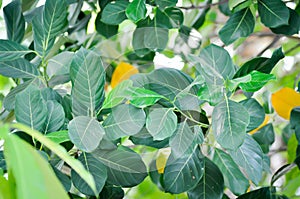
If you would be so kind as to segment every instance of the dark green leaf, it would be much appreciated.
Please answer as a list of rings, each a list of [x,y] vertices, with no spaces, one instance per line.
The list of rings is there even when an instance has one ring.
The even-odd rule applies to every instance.
[[[212,0],[208,0],[207,2],[206,0],[206,4],[207,8],[204,9],[200,15],[195,21],[192,26],[194,28],[197,30],[204,24],[207,14],[209,11],[211,7],[212,6],[207,6],[210,5],[212,2]],[[220,5],[222,5],[221,3]],[[227,4],[228,6],[228,3]]]
[[[127,104],[123,104],[114,108],[108,117],[104,120],[103,125],[105,129],[106,135],[110,140],[115,140],[122,137],[137,134],[143,127],[145,123],[146,117],[145,112],[141,109],[139,109],[131,105]]]
[[[230,9],[229,8],[228,2],[225,2],[218,5],[219,10],[225,15],[228,16],[232,15],[232,13]],[[223,2],[223,0],[219,0],[219,2]]]
[[[25,47],[13,41],[5,40],[0,39],[0,61],[11,61],[15,59],[19,59],[20,57],[32,52],[32,51]]]
[[[102,139],[105,132],[104,129],[100,123],[96,120],[92,118],[85,116],[78,116],[71,121],[68,126],[70,139],[79,149],[84,151],[86,152],[90,152],[96,149]]]
[[[56,176],[64,187],[65,188],[65,192],[66,190],[68,193],[71,188],[71,179],[68,177],[70,176],[68,176],[59,170],[55,167],[52,167],[53,170],[56,175]]]
[[[300,121],[300,107],[296,107],[292,109],[290,117],[290,124],[292,129],[295,129],[298,125],[299,127]]]
[[[111,199],[123,199],[125,194],[124,193],[123,189],[120,187],[116,187],[109,185],[107,186],[105,186],[102,190],[99,196],[100,198]]]
[[[99,159],[95,158],[92,154],[84,153],[83,152],[78,159],[84,166],[87,171],[90,172],[94,179],[96,185],[97,193],[99,194],[104,186],[107,178],[107,172],[106,168]],[[87,183],[73,170],[71,172],[71,178],[74,185],[81,193],[88,195],[94,195],[94,193]]]
[[[238,165],[234,162],[232,158],[226,153],[219,149],[215,149],[214,158],[213,156],[213,161],[219,168],[223,174],[225,185],[227,187],[231,190],[234,194],[239,195],[245,192],[249,186],[249,182],[248,181],[239,169]]]
[[[246,129],[250,121],[250,117],[247,110],[240,104],[236,102],[226,99],[226,100],[218,104],[215,108],[212,114],[212,129],[215,136],[218,142],[223,148],[235,150],[242,144],[245,138],[246,133]]]
[[[277,34],[291,35],[296,34],[299,32],[300,28],[300,18],[299,14],[295,11],[289,8],[290,16],[289,20],[289,24],[287,25],[280,26],[275,28],[271,28],[272,32],[276,33]]]
[[[229,0],[228,3],[229,9],[232,10],[233,10],[233,8],[246,1],[247,0]]]
[[[184,155],[178,158],[172,155],[168,158],[166,166],[164,170],[164,187],[166,191],[171,193],[175,193],[175,194],[184,192],[189,190],[195,187],[202,177],[204,169],[204,158],[201,152],[198,147],[195,147],[192,153]]]
[[[167,7],[172,7],[176,5],[178,0],[155,0],[155,2],[160,9],[163,10]]]
[[[263,166],[263,153],[258,143],[249,135],[247,135],[244,142],[237,150],[233,151],[229,151],[229,153],[234,161],[242,168],[243,168],[248,177],[254,184],[258,185],[258,184],[262,178]]]
[[[147,175],[147,170],[145,165],[141,157],[136,153],[128,149],[123,147],[119,147],[118,149],[112,150],[106,150],[98,149],[93,152],[93,156],[97,158],[107,167],[108,177],[107,181],[111,184],[124,187],[131,187],[136,185],[142,182]]]
[[[0,151],[0,168],[5,172],[7,169],[6,163],[3,151]]]
[[[70,75],[72,83],[72,111],[75,116],[84,115],[93,117],[100,108],[103,101],[104,95],[105,76],[105,72],[101,58],[95,52],[91,51],[82,48],[76,52],[74,56],[71,64]]]
[[[146,7],[145,0],[134,0],[127,6],[126,11],[126,15],[128,18],[129,19],[136,23],[137,22],[146,17],[147,10]]]
[[[113,25],[118,25],[126,19],[126,16],[125,11],[129,3],[128,1],[122,0],[117,0],[119,1],[114,1],[107,4],[104,8],[101,15],[101,21],[106,24]]]
[[[253,191],[251,191],[242,195],[237,198],[240,199],[259,199],[257,198],[266,199],[277,199],[277,197],[273,194],[274,190],[273,189],[275,188],[271,187],[264,187]]]
[[[26,89],[16,95],[15,110],[16,120],[21,123],[25,124],[33,129],[38,130],[36,131],[41,131],[44,129],[48,111],[47,112],[47,107],[45,103],[42,98],[40,90],[35,86],[31,85],[29,85]]]
[[[204,162],[205,164],[203,177],[202,177],[200,181],[195,188],[189,191],[188,190],[188,195],[189,199],[221,199],[223,194],[224,188],[224,179],[222,174],[220,170],[212,161],[207,158],[206,157]]]
[[[169,7],[171,8],[166,8],[163,12],[163,14],[167,17],[168,21],[168,28],[180,28],[183,23],[184,17],[182,12],[179,8],[173,7]],[[160,17],[159,20],[162,20]]]
[[[233,42],[241,37],[246,37],[250,35],[253,31],[255,24],[254,16],[253,16],[251,11],[249,7],[239,11],[233,14],[230,18],[226,23],[224,27],[219,31],[219,35],[222,41],[227,45],[231,44]]]
[[[265,0],[258,0],[258,11],[261,18],[262,23],[263,23],[268,27],[273,28],[284,25],[288,25],[289,17],[290,16],[289,11],[285,4],[285,3],[280,0],[271,0],[273,1]]]
[[[32,78],[36,77],[40,75],[38,70],[35,66],[25,59],[21,58],[10,61],[8,61],[0,62],[0,74],[1,74],[8,77],[19,78]]]
[[[168,41],[168,30],[167,28],[163,28],[156,26],[156,24],[152,27],[148,27],[144,35],[144,43],[145,47],[152,50],[153,51],[161,51],[165,49],[167,45]]]
[[[68,131],[66,130],[61,130],[63,131],[52,132],[46,135],[46,137],[50,139],[54,142],[59,144],[65,142],[70,141],[69,134],[68,136]]]
[[[260,73],[262,72],[256,71],[250,71],[251,81],[243,83],[240,83],[239,86],[243,91],[250,92],[254,92],[259,90],[260,89],[271,80],[276,79],[276,77],[272,74]]]
[[[247,132],[248,132],[260,126],[263,122],[265,118],[265,113],[263,107],[253,98],[249,98],[251,99],[247,99],[240,102],[238,102],[244,106],[244,107],[248,112],[250,116],[250,122],[248,126],[247,127]]]
[[[269,148],[271,144],[275,141],[275,136],[273,126],[271,123],[266,125],[260,129],[254,134],[252,136],[259,144],[264,153],[268,153],[269,152]]]
[[[46,87],[47,88],[43,88],[41,91],[42,97],[45,101],[53,100],[54,101],[60,102],[62,101],[62,97],[61,96],[57,91],[52,89],[52,88]]]
[[[14,41],[20,43],[23,39],[25,32],[25,22],[24,17],[22,13],[22,9],[21,4],[19,1],[14,1],[12,2],[3,8],[4,17],[6,25],[7,36],[9,40]]]
[[[117,25],[112,25],[106,24],[101,21],[101,14],[100,12],[97,16],[95,23],[96,29],[97,32],[107,38],[109,38],[117,34],[118,32],[118,30],[119,26]]]
[[[60,130],[64,123],[65,117],[65,115],[63,107],[58,102],[51,100],[50,100],[46,102],[48,113],[47,118],[45,122],[45,127],[43,132],[47,133],[52,132],[59,130]]]
[[[177,117],[175,113],[174,113],[172,109],[162,108],[158,108],[153,110],[152,110],[147,117],[146,123],[146,127],[150,134],[152,135],[154,140],[162,140],[171,136],[175,132],[177,125]]]
[[[150,106],[154,104],[159,100],[162,98],[164,98],[164,96],[157,94],[157,93],[147,89],[143,88],[133,87],[129,87],[131,88],[128,88],[126,93],[127,93],[131,104],[135,106],[140,108],[144,108],[148,106]]]

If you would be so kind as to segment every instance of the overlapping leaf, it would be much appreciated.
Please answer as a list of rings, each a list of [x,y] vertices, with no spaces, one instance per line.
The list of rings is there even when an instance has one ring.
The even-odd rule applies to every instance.
[[[127,18],[125,12],[129,2],[124,0],[120,0],[118,1],[114,1],[107,4],[104,8],[102,12],[101,19],[101,21],[107,24],[112,25],[117,25]]]
[[[5,40],[0,39],[0,61],[12,61],[12,60],[20,58],[20,57],[25,55],[33,51],[13,41]]]
[[[8,61],[0,62],[0,74],[1,74],[8,77],[19,78],[32,78],[36,77],[40,75],[38,70],[36,66],[35,66],[25,59],[21,58],[10,61]]]
[[[46,119],[44,131],[45,133],[52,132],[59,130],[63,125],[65,121],[65,115],[63,107],[57,102],[52,100],[48,100],[46,104],[48,112],[47,119]]]
[[[171,7],[175,6],[178,0],[155,0],[155,2],[158,6],[159,8],[163,10],[167,7]]]
[[[131,20],[134,22],[137,22],[142,19],[146,17],[146,13],[147,11],[146,7],[145,0],[134,0],[127,6],[126,11],[126,16]]]
[[[289,20],[288,25],[285,25],[279,26],[275,28],[271,28],[272,32],[276,33],[277,34],[291,35],[296,34],[299,32],[300,28],[300,17],[298,13],[296,11],[289,8],[290,16]]]
[[[69,134],[68,136],[68,132],[67,130],[64,130],[60,131],[52,132],[46,135],[46,137],[53,141],[54,142],[59,144],[67,141],[70,141]]]
[[[254,134],[252,135],[253,137],[259,144],[264,153],[268,153],[269,152],[269,148],[271,144],[275,141],[275,135],[274,131],[273,126],[272,124],[267,124],[267,125],[263,127]]]
[[[131,104],[135,106],[140,108],[144,108],[148,106],[150,106],[154,104],[159,100],[163,98],[164,98],[164,96],[157,94],[157,93],[147,89],[134,87],[132,87],[127,89],[128,97],[130,101]]]

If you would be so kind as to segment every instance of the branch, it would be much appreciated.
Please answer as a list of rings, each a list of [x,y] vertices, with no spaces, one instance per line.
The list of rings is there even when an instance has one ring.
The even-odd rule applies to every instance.
[[[186,7],[179,7],[179,8],[187,10],[192,9],[203,9],[218,5],[220,5],[228,2],[228,0],[224,0],[216,3],[212,3],[210,4],[197,6],[193,5]]]
[[[300,47],[300,43],[298,43],[298,44],[291,48],[286,51],[285,54],[287,54],[291,52],[299,47]]]
[[[261,56],[264,52],[270,48],[275,45],[280,38],[280,36],[276,35],[270,44],[263,49],[257,56],[257,57]]]

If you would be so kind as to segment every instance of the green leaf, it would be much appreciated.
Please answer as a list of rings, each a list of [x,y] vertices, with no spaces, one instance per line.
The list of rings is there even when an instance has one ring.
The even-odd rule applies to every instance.
[[[262,23],[268,27],[273,28],[284,25],[288,25],[289,18],[290,14],[288,9],[285,4],[285,3],[280,0],[271,0],[273,1],[265,0],[258,0],[258,11],[261,18]]]
[[[110,25],[102,22],[101,19],[101,13],[102,12],[98,13],[95,23],[96,29],[97,32],[107,38],[109,38],[117,34],[118,32],[118,30],[119,26],[117,25]]]
[[[148,106],[150,106],[154,104],[159,100],[165,97],[152,91],[144,88],[132,87],[131,87],[127,89],[128,98],[129,98],[131,104],[135,106],[140,108],[144,108]]]
[[[219,168],[222,173],[224,178],[225,186],[229,188],[234,194],[239,195],[245,192],[249,186],[249,182],[248,181],[239,169],[239,167],[238,166],[228,154],[219,149],[215,149],[214,158],[213,156],[213,161]]]
[[[145,39],[144,35],[146,34],[148,28],[141,27],[137,27],[134,31],[133,34],[132,45],[136,54],[141,57],[143,57],[149,53],[150,51],[151,50],[147,48],[145,44]]]
[[[162,28],[155,25],[157,24],[154,24],[154,26],[147,28],[146,28],[144,36],[144,43],[145,47],[152,50],[153,51],[161,51],[165,49],[167,45],[168,41],[168,36],[169,32],[167,28]]]
[[[127,18],[125,12],[129,2],[124,0],[117,0],[119,1],[114,1],[107,4],[104,8],[102,12],[101,19],[102,22],[106,24],[113,25],[118,25],[122,22]]]
[[[74,53],[72,52],[67,51],[60,53],[57,55],[48,60],[47,71],[47,75],[50,77],[69,74],[71,62],[74,55]]]
[[[222,174],[220,170],[212,161],[205,157],[204,162],[205,164],[203,177],[202,177],[200,181],[194,189],[187,191],[189,199],[221,199],[223,195],[224,187],[224,179]]]
[[[65,174],[60,170],[55,167],[52,166],[52,168],[54,172],[56,175],[56,176],[64,187],[65,191],[69,192],[71,188],[71,184],[72,184],[70,179],[68,175]]]
[[[10,186],[9,182],[6,178],[1,175],[0,178],[0,185],[1,183],[0,192],[0,198],[5,199],[14,199],[15,195],[15,190],[12,189],[15,189],[11,186]],[[1,7],[1,0],[0,2],[0,9]]]
[[[249,192],[242,195],[237,198],[238,199],[254,199],[258,198],[269,199],[278,198],[272,193],[275,192],[274,187],[262,187],[262,188],[252,191]]]
[[[54,131],[60,130],[64,123],[65,119],[65,113],[63,108],[60,103],[57,102],[52,100],[50,100],[46,102],[48,113],[47,118],[45,123],[45,127],[43,132],[47,133],[52,132],[56,132]]]
[[[66,130],[61,130],[63,131],[52,132],[47,134],[46,137],[50,139],[52,141],[58,144],[65,142],[70,141],[69,134],[68,136],[68,131]]]
[[[84,166],[87,171],[90,172],[93,177],[96,184],[97,194],[98,195],[104,186],[107,178],[107,171],[105,165],[103,165],[101,161],[96,158],[91,154],[86,153],[82,153],[78,159]],[[94,194],[92,190],[86,182],[73,170],[71,172],[71,178],[74,185],[81,193],[88,195],[94,195]]]
[[[107,182],[114,185],[118,186],[127,187],[131,187],[136,185],[142,182],[147,175],[147,170],[145,165],[140,155],[124,147],[119,147],[118,149],[112,150],[106,150],[98,149],[92,153],[94,157],[98,158],[107,168],[108,176]]]
[[[271,80],[276,79],[276,77],[272,74],[260,73],[262,72],[256,71],[250,71],[251,81],[243,83],[240,83],[239,86],[243,91],[250,92],[254,92],[259,90],[260,89]]]
[[[247,0],[230,0],[228,1],[229,9],[232,10],[233,10],[233,8],[242,3],[246,1]]]
[[[178,0],[155,0],[155,2],[159,8],[159,9],[163,10],[168,7],[172,7],[176,6]]]
[[[17,198],[27,199],[38,198],[43,198],[47,199],[54,198],[69,198],[63,187],[58,180],[55,175],[53,171],[46,160],[40,156],[40,154],[31,146],[23,141],[15,135],[11,135],[5,139],[5,156],[9,162],[8,166],[11,172],[10,177],[15,177],[16,187],[16,192]],[[30,171],[35,168],[35,173],[23,171]],[[39,187],[43,187],[43,189],[37,188]],[[26,159],[26,161],[22,160]]]
[[[124,191],[121,187],[117,187],[109,185],[108,185],[104,187],[101,192],[99,196],[100,198],[111,199],[123,199],[125,195],[124,192]]]
[[[268,153],[269,152],[269,148],[273,143],[275,140],[275,135],[272,123],[268,124],[263,127],[254,134],[252,136],[259,144],[264,153]]]
[[[269,74],[278,62],[279,61],[283,58],[284,58],[284,55],[282,51],[282,48],[277,48],[273,53],[271,58],[257,57],[247,62],[238,70],[234,76],[234,78],[241,77],[251,73],[251,71],[253,71],[255,70],[260,72]]]
[[[226,100],[218,104],[213,111],[212,116],[212,129],[217,141],[223,148],[228,149],[234,150],[238,148],[243,142],[245,138],[246,133],[246,129],[250,121],[250,117],[247,110],[240,104],[236,102],[226,99]]]
[[[248,177],[254,184],[258,185],[258,184],[262,178],[263,166],[263,153],[258,143],[249,135],[247,135],[244,142],[237,150],[233,151],[229,151],[229,153],[234,161],[242,168],[243,168]]]
[[[166,8],[163,12],[159,12],[159,10],[157,11],[156,16],[161,22],[162,18],[163,17],[157,15],[160,13],[161,13],[167,18],[168,22],[164,24],[170,29],[173,28],[180,28],[183,23],[184,18],[183,13],[179,8],[173,7],[169,7],[171,8]]]
[[[171,136],[172,136],[176,129],[177,125],[177,117],[175,113],[174,114],[173,109],[163,108],[159,108],[152,110],[147,117],[146,123],[146,127],[149,132],[153,137],[154,140],[162,140]]]
[[[277,28],[271,28],[271,31],[277,34],[291,35],[296,34],[299,32],[300,28],[300,18],[299,14],[295,11],[289,8],[290,16],[289,20],[289,24],[288,25],[284,25],[276,27]]]
[[[251,99],[247,99],[240,102],[238,102],[244,106],[244,107],[248,112],[250,116],[250,122],[248,126],[247,127],[247,132],[248,132],[260,126],[263,122],[265,118],[265,113],[263,107],[253,98],[249,98]]]
[[[300,107],[296,107],[292,109],[290,116],[290,124],[292,129],[298,128],[296,127],[299,126],[300,120]]]
[[[21,4],[19,1],[14,1],[12,2],[3,8],[4,17],[6,26],[7,36],[9,40],[14,41],[20,43],[23,39],[25,32],[25,22],[24,17],[22,13],[22,9]]]
[[[73,58],[71,65],[70,71],[70,75],[72,83],[72,111],[75,116],[81,116],[79,115],[89,116],[93,117],[100,108],[104,98],[105,72],[101,58],[96,54],[92,51],[82,48],[76,52]]]
[[[127,89],[132,86],[132,81],[130,80],[125,80],[120,83],[112,90],[108,93],[108,95],[105,99],[101,108],[102,109],[112,108],[118,105],[124,101],[127,96],[128,98]]]
[[[0,39],[0,61],[12,61],[12,60],[20,58],[20,57],[32,52],[32,51],[25,47],[13,41],[5,40]]]
[[[126,15],[128,18],[129,19],[136,23],[137,22],[146,17],[147,10],[146,7],[145,0],[134,0],[127,6],[126,11]]]
[[[96,149],[102,139],[105,132],[103,127],[102,126],[98,121],[93,118],[92,118],[85,116],[79,116],[77,117],[76,117],[72,120],[71,121],[68,126],[70,140],[81,150],[82,150],[86,152],[90,152]]]
[[[250,35],[253,32],[255,24],[254,16],[253,16],[251,11],[249,7],[239,11],[233,14],[223,27],[219,32],[219,35],[224,44],[228,45],[232,43],[238,39],[242,37],[246,37]]]
[[[115,140],[122,137],[136,134],[142,129],[145,123],[146,117],[145,112],[141,109],[139,109],[131,105],[127,104],[123,104],[114,108],[108,117],[104,120],[103,125],[105,129],[106,135],[109,139],[114,140]]]
[[[189,190],[195,187],[202,177],[204,169],[204,158],[201,152],[198,147],[195,147],[192,153],[184,155],[178,158],[172,155],[168,158],[163,177],[164,181],[164,185],[165,191],[176,194],[184,192]]]
[[[33,129],[38,130],[36,131],[41,131],[44,129],[48,111],[47,112],[47,107],[45,103],[42,98],[40,90],[35,86],[31,85],[29,85],[26,89],[16,95],[15,110],[15,112],[16,120],[21,123],[25,124]]]
[[[40,75],[38,70],[36,66],[35,66],[25,59],[21,58],[10,61],[8,61],[0,62],[0,74],[8,77],[19,78],[32,78],[36,77]]]

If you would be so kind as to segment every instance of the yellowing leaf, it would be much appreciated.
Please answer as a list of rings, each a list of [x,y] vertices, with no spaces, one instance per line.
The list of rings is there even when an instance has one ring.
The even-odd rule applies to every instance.
[[[288,120],[290,119],[290,114],[292,109],[297,106],[300,106],[300,94],[290,88],[283,88],[277,92],[272,94],[272,103],[273,107],[279,116],[280,116]]]
[[[113,88],[117,86],[117,84],[118,84],[124,80],[131,78],[129,77],[131,76],[138,73],[138,69],[131,65],[127,63],[123,62],[121,62],[116,68],[114,72],[113,73],[111,81],[111,87]]]
[[[253,130],[248,133],[251,134],[251,135],[255,133],[267,124],[270,119],[270,116],[268,115],[266,115],[264,121],[263,122],[260,126]]]
[[[167,162],[167,160],[169,156],[170,152],[169,150],[161,149],[157,157],[156,162],[156,166],[158,173],[163,174],[164,172],[165,167]]]

